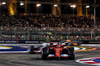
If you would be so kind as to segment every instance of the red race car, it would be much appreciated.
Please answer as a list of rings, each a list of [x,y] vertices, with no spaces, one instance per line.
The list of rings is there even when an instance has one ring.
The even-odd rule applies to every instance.
[[[52,58],[56,58],[61,59],[62,58],[67,59],[67,58],[71,60],[74,60],[75,58],[74,48],[72,47],[65,46],[58,43],[57,45],[53,45],[53,43],[51,43],[50,46],[46,47],[43,48],[41,52],[41,56],[42,60],[44,60]]]

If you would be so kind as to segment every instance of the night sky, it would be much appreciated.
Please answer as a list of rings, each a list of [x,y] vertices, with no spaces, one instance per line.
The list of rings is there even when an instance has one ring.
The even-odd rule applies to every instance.
[[[51,10],[52,6],[51,5],[45,4],[46,5],[42,4],[42,6],[38,8],[39,13],[48,14],[50,14],[52,12],[52,8]],[[62,14],[73,14],[73,10],[72,7],[71,9],[69,5],[61,5]],[[31,5],[27,5],[29,6],[28,9],[28,13],[36,13],[36,5],[34,4],[29,4]],[[17,7],[18,13],[24,13],[25,11],[25,10],[24,6],[20,6],[19,3],[17,5],[19,6]],[[7,5],[3,5],[5,6],[0,6],[1,10],[1,12],[8,12],[7,9]],[[88,9],[88,13],[91,14],[95,13],[94,12],[94,10],[92,6]],[[100,17],[100,6],[98,6],[97,9],[97,17]],[[76,0],[74,0],[61,0],[61,2],[72,2]],[[92,4],[93,4],[94,0],[87,0],[87,3]],[[54,1],[52,0],[32,0],[35,1]],[[85,12],[84,7],[86,6],[83,6],[83,14],[85,14]],[[100,0],[97,0],[97,4],[100,4]],[[81,2],[86,3],[86,0],[84,0]],[[74,13],[76,14],[77,13],[75,8],[74,12],[75,11]],[[1,1],[9,1],[7,0],[0,0]],[[23,1],[24,1],[25,0],[23,0]]]

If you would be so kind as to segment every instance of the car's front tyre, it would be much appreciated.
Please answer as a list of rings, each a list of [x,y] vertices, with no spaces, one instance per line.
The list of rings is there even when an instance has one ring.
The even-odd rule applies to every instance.
[[[41,59],[43,60],[47,60],[48,53],[48,49],[47,48],[43,48],[41,54]]]
[[[69,50],[69,58],[70,60],[74,60],[75,58],[75,54],[74,47],[70,47]]]
[[[72,54],[69,56],[69,60],[75,60],[75,56],[76,55]]]

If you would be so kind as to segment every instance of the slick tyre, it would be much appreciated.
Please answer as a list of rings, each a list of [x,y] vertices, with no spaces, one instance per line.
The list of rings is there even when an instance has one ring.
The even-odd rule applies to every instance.
[[[76,55],[72,54],[69,56],[69,60],[75,60],[75,56]]]
[[[33,51],[34,50],[34,46],[31,46],[30,49],[30,51]]]
[[[47,56],[46,56],[42,54],[41,60],[42,59],[43,60],[47,60]]]
[[[31,46],[30,48],[30,52],[28,53],[32,54],[36,54],[33,52],[32,51],[34,50],[34,46]]]
[[[69,58],[70,60],[74,60],[75,59],[74,48],[75,47],[70,47],[69,50]]]
[[[74,52],[74,47],[70,47],[69,50],[69,54],[74,54],[75,50]]]
[[[41,54],[41,59],[43,60],[47,60],[48,53],[48,49],[47,48],[43,48]]]

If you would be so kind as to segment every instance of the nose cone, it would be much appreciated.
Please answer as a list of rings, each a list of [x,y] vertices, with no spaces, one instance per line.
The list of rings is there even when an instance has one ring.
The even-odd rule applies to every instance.
[[[61,49],[60,48],[58,49],[59,48],[55,49],[55,57],[60,57],[61,55]]]

